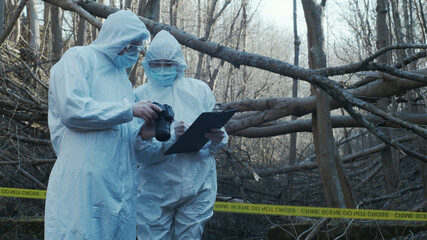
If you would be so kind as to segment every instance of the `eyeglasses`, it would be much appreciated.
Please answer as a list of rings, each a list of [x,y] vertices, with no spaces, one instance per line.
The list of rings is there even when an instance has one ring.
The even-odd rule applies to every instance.
[[[152,68],[160,68],[164,67],[163,68],[167,67],[178,66],[178,63],[177,62],[169,61],[153,61],[149,62],[149,67]]]
[[[142,42],[133,42],[135,43],[131,43],[127,45],[124,49],[125,51],[129,53],[138,52],[142,51],[144,49],[144,45],[143,47]]]

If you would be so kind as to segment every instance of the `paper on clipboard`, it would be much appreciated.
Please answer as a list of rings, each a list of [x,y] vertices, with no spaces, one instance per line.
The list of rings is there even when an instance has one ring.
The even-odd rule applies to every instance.
[[[223,127],[228,120],[234,115],[237,110],[233,109],[234,110],[230,110],[219,112],[205,112],[200,115],[181,137],[165,152],[166,155],[178,153],[195,152],[200,150],[208,141],[204,136],[204,134],[213,128],[219,128]]]

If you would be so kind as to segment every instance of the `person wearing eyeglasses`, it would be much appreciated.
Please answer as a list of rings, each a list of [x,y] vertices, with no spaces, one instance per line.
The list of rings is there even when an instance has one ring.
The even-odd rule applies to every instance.
[[[199,152],[164,155],[165,151],[180,137],[202,112],[212,111],[215,105],[215,98],[211,90],[205,82],[196,79],[185,77],[184,71],[187,67],[182,52],[180,44],[169,32],[162,30],[153,39],[142,63],[148,82],[136,88],[135,93],[136,99],[146,99],[171,106],[175,115],[171,130],[171,137],[168,141],[162,142],[154,138],[153,122],[144,121],[141,129],[140,136],[137,140],[142,151],[137,157],[140,163],[138,171],[139,175],[138,188],[137,215],[137,234],[138,240],[172,239],[201,239],[206,221],[211,218],[217,191],[217,184],[215,160],[213,154],[227,143],[228,137],[223,129],[213,129],[204,135],[209,141]]]
[[[70,48],[50,71],[49,102],[48,121],[52,145],[57,157],[49,178],[45,207],[45,240],[71,239],[136,240],[136,225],[137,165],[135,155],[135,137],[140,128],[133,120],[137,117],[149,122],[156,118],[159,108],[148,101],[135,102],[132,87],[125,70],[137,62],[139,52],[143,49],[143,41],[149,37],[150,33],[136,15],[129,11],[118,11],[107,18],[100,31],[97,39],[88,46]]]

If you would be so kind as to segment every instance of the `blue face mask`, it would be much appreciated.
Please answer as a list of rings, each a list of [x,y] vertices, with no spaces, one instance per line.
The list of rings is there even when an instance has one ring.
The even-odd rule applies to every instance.
[[[177,74],[177,67],[175,66],[170,66],[172,67],[154,68],[150,68],[150,74],[154,80],[162,86],[168,86],[172,85],[172,84],[176,78]]]
[[[121,55],[117,55],[114,59],[114,65],[118,68],[128,68],[134,65],[138,59],[138,53],[140,52],[133,52],[131,53],[125,52]]]

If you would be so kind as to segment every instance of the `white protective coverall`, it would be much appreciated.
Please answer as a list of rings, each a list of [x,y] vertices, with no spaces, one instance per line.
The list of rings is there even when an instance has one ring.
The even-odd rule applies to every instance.
[[[210,141],[199,152],[164,155],[165,151],[177,140],[171,125],[171,139],[166,142],[160,142],[153,138],[146,140],[140,140],[143,154],[137,158],[140,164],[138,171],[139,175],[137,208],[138,212],[137,221],[138,226],[137,235],[139,240],[172,239],[201,239],[205,223],[213,214],[213,208],[217,191],[217,184],[215,158],[210,154],[227,143],[228,136],[226,135],[220,144],[214,144]],[[190,125],[203,112],[212,111],[215,104],[215,98],[209,87],[202,81],[184,77],[184,70],[187,66],[183,57],[180,45],[171,34],[163,30],[158,33],[152,41],[142,64],[149,81],[135,89],[136,99],[145,99],[172,106],[175,115],[174,122],[183,121]],[[149,61],[160,59],[178,61],[178,74],[171,86],[162,86],[150,73]]]
[[[136,222],[137,166],[134,149],[136,131],[131,104],[135,101],[132,86],[124,68],[117,68],[112,61],[124,47],[134,41],[143,41],[149,37],[150,33],[136,15],[129,11],[118,11],[107,18],[100,31],[99,36],[92,44],[82,47],[74,47],[68,50],[57,64],[51,68],[50,77],[48,122],[51,136],[51,140],[57,159],[51,172],[47,190],[45,214],[45,240],[68,239],[136,240]]]

